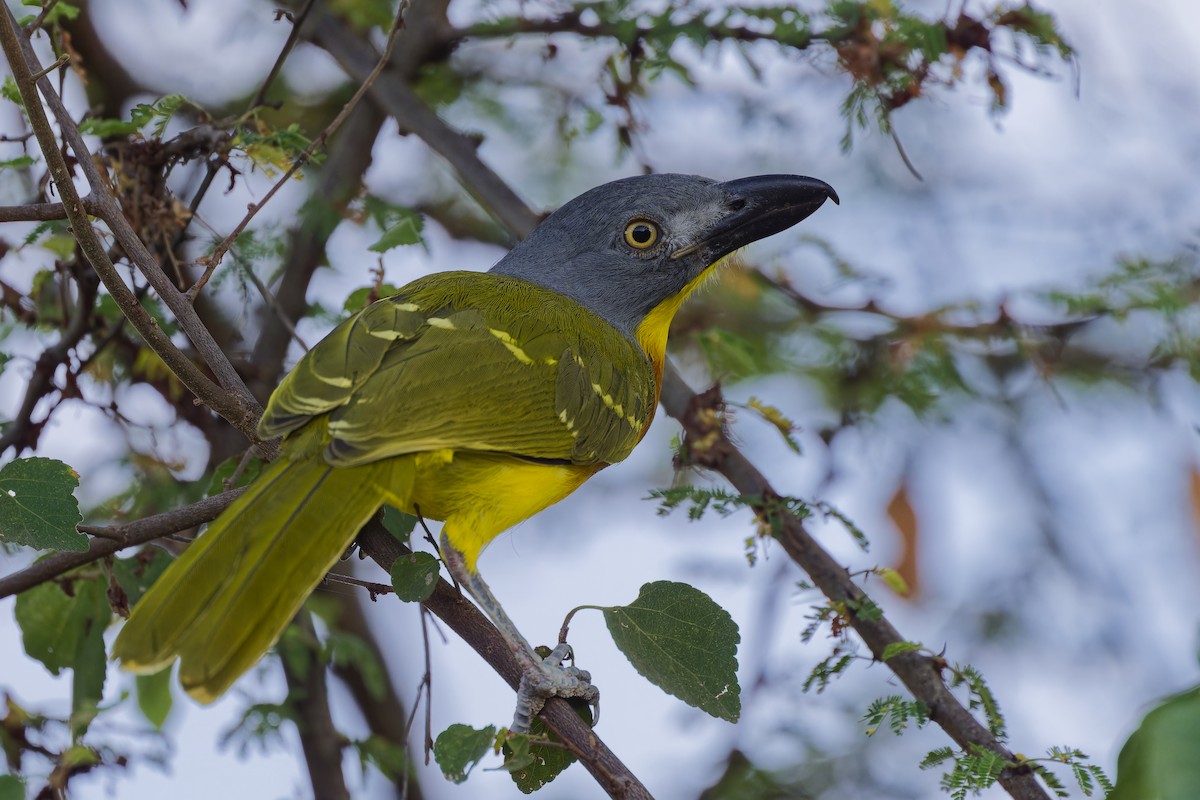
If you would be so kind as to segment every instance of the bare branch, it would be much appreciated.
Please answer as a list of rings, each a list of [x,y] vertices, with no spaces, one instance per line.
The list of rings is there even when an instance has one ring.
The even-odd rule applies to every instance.
[[[406,130],[417,136],[442,157],[458,172],[464,186],[497,221],[519,237],[526,235],[541,221],[541,216],[530,209],[511,188],[489,167],[480,160],[476,153],[478,143],[445,124],[413,91],[402,78],[387,70],[378,78],[371,96]],[[352,32],[336,16],[322,15],[313,30],[313,40],[323,47],[352,75],[359,78],[368,74],[374,61],[374,48]]]
[[[0,207],[0,223],[9,222],[36,222],[62,220],[67,218],[67,212],[61,203],[32,203],[21,205]]]

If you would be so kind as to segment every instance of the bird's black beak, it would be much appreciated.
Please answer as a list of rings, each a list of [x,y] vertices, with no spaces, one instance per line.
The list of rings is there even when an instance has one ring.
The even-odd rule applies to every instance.
[[[717,221],[702,239],[671,254],[672,261],[701,251],[709,263],[751,243],[787,229],[811,215],[829,198],[836,204],[840,202],[835,190],[825,182],[811,177],[788,175],[765,175],[739,179],[719,184],[725,195],[725,204],[729,212]]]

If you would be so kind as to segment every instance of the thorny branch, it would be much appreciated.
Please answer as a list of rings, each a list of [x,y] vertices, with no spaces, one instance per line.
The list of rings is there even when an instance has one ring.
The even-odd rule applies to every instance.
[[[1029,767],[1017,766],[1018,758],[974,717],[950,691],[935,660],[915,652],[902,653],[882,662],[882,656],[888,645],[909,641],[881,614],[875,619],[853,614],[848,622],[876,657],[895,673],[915,697],[925,703],[931,718],[965,751],[976,745],[997,754],[1009,764],[1000,774],[999,782],[1015,800],[1049,800]],[[682,423],[687,434],[707,442],[703,453],[695,454],[697,465],[721,473],[742,496],[779,497],[761,471],[727,438],[722,425],[699,427],[698,421],[707,416],[696,412],[701,409],[720,412],[721,398],[716,389],[697,396],[673,368],[665,371],[661,402],[667,413]],[[852,607],[862,607],[869,597],[853,580],[849,572],[812,538],[798,518],[783,514],[779,539],[790,557],[831,601]],[[755,510],[766,511],[761,503]]]

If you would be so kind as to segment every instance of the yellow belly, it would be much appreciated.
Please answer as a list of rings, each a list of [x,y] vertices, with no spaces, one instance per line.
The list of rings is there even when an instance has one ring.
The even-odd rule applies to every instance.
[[[440,450],[413,455],[418,469],[410,501],[402,504],[403,510],[431,519],[444,520],[443,532],[452,544],[464,557],[467,568],[474,573],[479,553],[500,533],[566,497],[604,466],[549,465],[524,461],[506,455]]]

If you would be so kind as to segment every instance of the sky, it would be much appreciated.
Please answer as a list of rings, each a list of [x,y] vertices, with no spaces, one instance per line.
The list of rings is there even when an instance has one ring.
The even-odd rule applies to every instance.
[[[1189,111],[1200,106],[1200,15],[1188,0],[1135,4],[1112,0],[1043,2],[1078,51],[1079,78],[1057,66],[1048,80],[1003,63],[1013,108],[994,117],[979,86],[936,91],[896,113],[895,126],[924,181],[910,175],[887,137],[859,131],[853,151],[841,152],[839,105],[846,89],[828,53],[786,58],[751,49],[763,82],[753,83],[743,58],[726,49],[686,54],[701,89],[667,78],[638,103],[644,119],[641,154],[656,170],[702,173],[721,180],[757,173],[798,172],[827,180],[843,199],[793,229],[754,246],[746,257],[787,275],[800,289],[828,303],[862,303],[868,290],[843,282],[800,236],[814,234],[876,280],[870,294],[887,309],[906,314],[973,299],[989,309],[1004,301],[1034,321],[1047,310],[1029,298],[1038,290],[1083,287],[1124,256],[1168,257],[1195,243],[1200,212],[1200,119]],[[1028,392],[1018,423],[997,409],[967,407],[950,422],[919,421],[894,406],[825,447],[812,431],[829,418],[814,387],[783,376],[729,388],[731,399],[765,396],[803,426],[797,459],[766,424],[739,414],[736,438],[783,493],[830,500],[854,519],[874,541],[865,555],[833,523],[814,526],[824,544],[855,569],[891,561],[899,549],[885,506],[903,480],[921,521],[923,594],[915,603],[872,589],[902,634],[982,669],[1008,717],[1011,747],[1029,755],[1063,743],[1082,748],[1113,774],[1119,746],[1154,699],[1197,683],[1198,537],[1188,495],[1188,471],[1197,465],[1195,384],[1172,375],[1153,401],[1134,392]],[[573,496],[498,539],[482,558],[480,569],[519,626],[535,641],[552,639],[565,612],[578,604],[627,604],[645,581],[686,580],[713,596],[742,625],[741,674],[747,697],[745,719],[735,727],[686,707],[639,678],[610,643],[599,614],[580,614],[572,626],[572,643],[604,694],[600,733],[658,798],[692,798],[718,775],[717,759],[735,744],[778,766],[795,761],[806,743],[819,743],[849,797],[865,769],[896,798],[936,798],[938,774],[915,769],[924,751],[949,743],[938,729],[865,740],[854,711],[900,688],[881,666],[856,668],[820,695],[803,695],[798,685],[828,646],[798,640],[814,596],[785,588],[801,577],[777,549],[751,569],[742,554],[748,515],[690,523],[681,515],[659,517],[646,491],[672,484],[669,443],[678,426],[662,413],[630,460],[601,474]],[[190,0],[186,14],[171,0],[92,0],[100,28],[129,68],[204,103],[246,93],[258,84],[286,33],[267,4]],[[147,764],[77,782],[76,798],[304,797],[308,789],[298,758],[280,750],[246,760],[216,742],[245,705],[236,691],[207,710],[180,698],[167,730],[176,754],[167,773]],[[555,154],[541,94],[516,89],[504,95],[505,109],[525,126],[480,121],[465,104],[446,116],[487,134],[479,153],[535,207],[550,208],[598,183],[637,171],[603,134],[579,139],[566,160]],[[450,634],[434,645],[434,734],[455,721],[480,726],[508,721],[513,699],[494,674]],[[76,408],[55,418],[38,451],[77,468],[84,504],[110,495],[127,478],[104,452],[120,435],[95,413]],[[562,87],[587,86],[604,54],[564,40],[554,65],[529,58],[542,44],[466,43],[454,58]],[[452,176],[422,145],[388,132],[378,142],[368,183],[379,195],[410,203],[445,190]],[[494,246],[459,242],[430,222],[426,248],[401,248],[383,258],[387,281],[396,284],[442,269],[487,269],[503,252]],[[416,612],[380,602],[370,608],[372,622],[399,667],[393,677],[402,697],[411,699],[422,668]],[[368,281],[373,233],[342,226],[331,241],[331,269],[319,271],[309,298],[337,296]],[[7,655],[2,685],[17,687],[24,702],[50,711],[66,709],[70,679],[53,679],[35,662]],[[444,781],[433,766],[421,770],[423,789],[432,798],[517,797],[506,774],[477,770],[463,787]],[[200,440],[150,397],[140,401],[157,426],[143,446],[186,455]],[[284,78],[316,95],[337,85],[336,68],[311,47],[297,50]],[[269,182],[251,179],[201,209],[208,223],[227,231]],[[598,796],[587,772],[575,766],[539,794],[548,800]],[[304,197],[296,190],[272,201],[265,221],[289,219]],[[20,375],[9,368],[0,379],[0,405],[9,410],[19,401]],[[378,780],[349,768],[360,797],[388,797]],[[17,637],[8,600],[0,602],[0,641],[6,649]],[[353,736],[364,731],[335,687],[335,713]],[[266,667],[245,681],[280,693],[281,677]],[[127,736],[140,725],[132,710],[107,733]],[[451,7],[458,23],[489,12],[468,3]],[[1069,549],[1062,560],[1042,558],[1048,539]],[[1101,335],[1138,342],[1134,324]],[[697,387],[707,380],[698,364],[682,368]],[[123,676],[108,682],[114,700],[131,682]],[[322,325],[306,321],[300,334],[314,342]],[[192,457],[179,474],[196,477],[202,460]],[[1008,627],[995,636],[980,635],[996,619]]]

